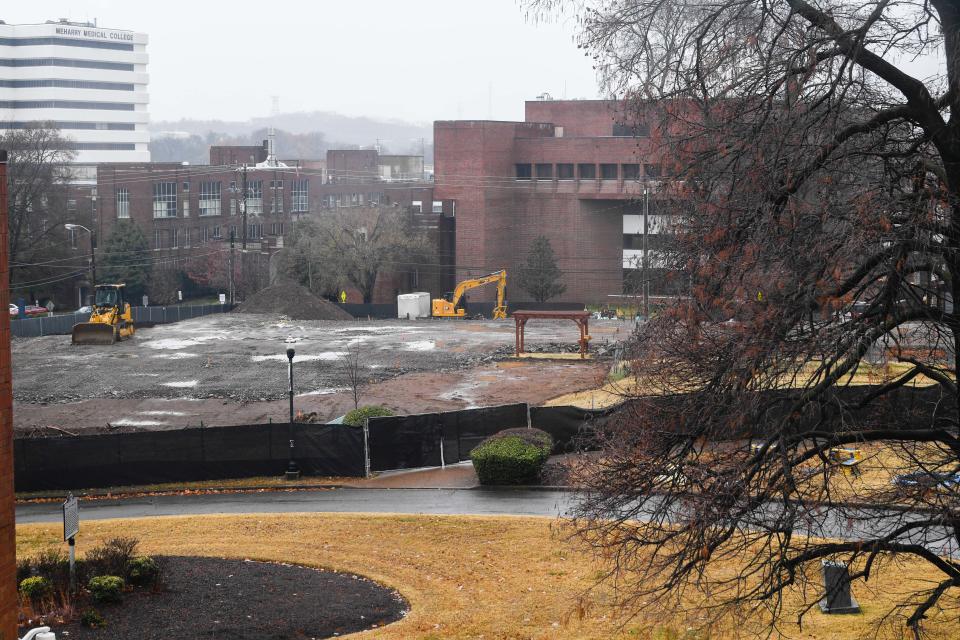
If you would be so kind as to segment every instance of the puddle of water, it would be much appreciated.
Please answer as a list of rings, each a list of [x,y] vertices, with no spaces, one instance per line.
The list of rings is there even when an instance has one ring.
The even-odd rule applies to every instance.
[[[141,411],[137,412],[138,415],[149,416],[184,416],[188,415],[187,413],[178,411],[154,410],[150,410],[146,411]]]
[[[296,355],[294,360],[295,364],[300,362],[315,361],[335,361],[349,354],[345,352],[323,352],[319,354]],[[269,355],[253,356],[251,358],[254,362],[275,361],[287,362],[287,358],[286,354],[273,354]]]
[[[324,395],[329,395],[349,390],[346,388],[322,388],[315,390],[298,394],[297,393],[297,397],[309,396]]]
[[[403,348],[409,351],[428,351],[436,349],[436,342],[432,340],[424,340],[422,341],[413,341],[404,343]]]
[[[228,339],[225,333],[221,335],[205,335],[182,339],[178,338],[166,338],[148,341],[144,344],[153,349],[157,349],[182,350],[188,347],[200,345],[208,341]]]
[[[154,355],[155,358],[175,360],[191,358],[197,357],[197,354],[186,352],[181,351],[177,351],[172,353],[166,354],[167,353]]]
[[[123,418],[122,419],[111,421],[111,424],[118,426],[159,426],[167,424],[161,421],[147,420],[138,420]]]
[[[199,382],[198,380],[190,380],[188,381],[175,381],[171,382],[161,383],[163,387],[164,386],[175,388],[192,388],[197,386]]]

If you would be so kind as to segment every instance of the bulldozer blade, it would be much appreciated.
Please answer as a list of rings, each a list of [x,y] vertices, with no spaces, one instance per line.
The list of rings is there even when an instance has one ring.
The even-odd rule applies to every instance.
[[[116,333],[113,325],[100,323],[81,323],[74,325],[72,335],[72,344],[113,345],[116,341]]]

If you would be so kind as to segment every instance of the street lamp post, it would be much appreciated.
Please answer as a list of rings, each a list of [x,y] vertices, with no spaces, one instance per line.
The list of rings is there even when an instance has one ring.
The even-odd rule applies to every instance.
[[[73,231],[79,229],[81,229],[88,232],[90,239],[90,244],[91,284],[91,288],[95,289],[96,283],[95,245],[95,233],[90,229],[82,225],[70,223],[64,225],[67,230]]]
[[[286,352],[288,360],[289,396],[289,452],[288,467],[285,476],[287,480],[297,480],[300,476],[300,471],[294,459],[295,446],[294,429],[294,397],[293,374],[293,363],[295,352],[294,348],[288,348]]]

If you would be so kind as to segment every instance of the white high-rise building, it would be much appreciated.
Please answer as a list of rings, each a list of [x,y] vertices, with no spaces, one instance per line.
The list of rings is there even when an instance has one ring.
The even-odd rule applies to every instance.
[[[0,22],[0,130],[23,128],[37,122],[54,122],[75,145],[77,164],[90,166],[104,162],[149,162],[147,43],[147,34],[99,27],[93,22],[82,22],[63,19],[42,24],[14,25]]]

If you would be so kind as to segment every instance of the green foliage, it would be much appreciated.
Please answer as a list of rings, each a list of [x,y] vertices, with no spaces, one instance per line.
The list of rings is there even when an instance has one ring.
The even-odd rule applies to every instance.
[[[39,600],[49,596],[52,592],[52,583],[46,578],[41,576],[27,577],[19,582],[19,592],[24,596],[33,600]]]
[[[87,609],[82,612],[80,619],[81,625],[87,628],[94,629],[105,628],[107,625],[105,618],[95,609]]]
[[[98,250],[99,261],[98,268],[98,280],[102,283],[125,283],[127,296],[132,300],[136,300],[145,293],[151,278],[151,268],[152,253],[146,237],[135,222],[128,220],[121,220],[115,227],[102,246]]]
[[[146,556],[136,556],[129,562],[127,573],[129,582],[134,585],[145,585],[155,580],[159,573],[159,567],[156,561],[152,557]]]
[[[488,485],[509,485],[532,484],[538,482],[543,467],[549,457],[553,445],[552,436],[538,429],[510,429],[498,433],[488,438],[471,451],[471,458],[481,484]]]
[[[84,558],[84,567],[86,575],[99,576],[108,575],[127,576],[129,567],[136,554],[136,549],[138,545],[138,539],[118,537],[109,540],[102,545],[91,549]]]
[[[113,575],[104,575],[91,578],[88,583],[88,588],[94,601],[99,603],[120,602],[122,598],[122,593],[124,586],[124,582],[123,578]]]
[[[343,423],[350,426],[363,426],[367,418],[376,417],[386,417],[396,415],[393,411],[386,407],[378,405],[368,405],[348,412],[344,418]]]
[[[41,576],[48,579],[59,588],[68,584],[69,576],[69,564],[66,556],[61,549],[54,548],[44,550],[31,557],[19,559],[17,563],[17,577],[18,583],[24,579],[34,576]]]
[[[530,247],[525,263],[516,275],[516,281],[520,288],[525,291],[537,302],[544,302],[565,292],[567,286],[561,282],[563,275],[557,264],[550,240],[545,236],[541,235],[534,240]]]

